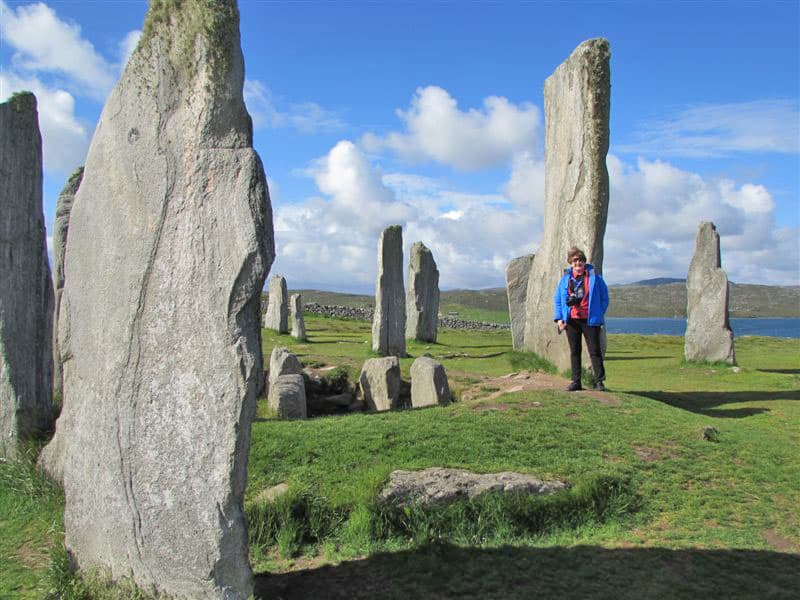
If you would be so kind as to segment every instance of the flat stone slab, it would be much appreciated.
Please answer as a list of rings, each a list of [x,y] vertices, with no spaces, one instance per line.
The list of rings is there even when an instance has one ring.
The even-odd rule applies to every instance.
[[[527,474],[507,472],[480,474],[461,469],[434,467],[419,471],[396,470],[391,473],[389,481],[380,494],[380,499],[389,503],[403,505],[441,503],[447,503],[462,499],[472,499],[491,491],[507,493],[527,493],[533,495],[549,495],[568,489],[569,483],[557,480],[542,480]]]

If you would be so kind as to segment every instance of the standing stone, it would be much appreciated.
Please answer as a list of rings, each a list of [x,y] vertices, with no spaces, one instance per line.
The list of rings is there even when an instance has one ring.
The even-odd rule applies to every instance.
[[[435,342],[437,338],[438,315],[440,295],[439,290],[439,273],[431,251],[421,242],[416,242],[411,247],[408,274],[408,289],[406,303],[406,338],[426,342]]]
[[[253,590],[243,506],[251,428],[259,381],[263,377],[259,317],[259,295],[274,256],[271,208],[262,164],[252,145],[252,124],[242,97],[244,73],[235,0],[177,3],[151,0],[140,41],[105,106],[93,138],[71,214],[59,325],[59,347],[64,360],[64,408],[56,432],[64,437],[65,545],[78,568],[101,567],[115,579],[128,576],[141,586],[163,595],[196,598],[247,598]]]
[[[304,320],[302,299],[300,293],[291,295],[289,304],[292,323],[292,327],[291,336],[300,341],[307,341],[306,332]]]
[[[422,356],[414,360],[410,369],[411,381],[411,403],[414,408],[439,405],[447,405],[452,401],[446,372],[442,364],[431,358]]]
[[[270,385],[268,400],[268,406],[275,411],[280,418],[291,419],[307,419],[307,407],[304,381],[301,374],[283,374],[276,377]]]
[[[64,285],[64,259],[70,216],[75,195],[80,185],[83,176],[84,168],[81,166],[74,171],[63,188],[57,200],[53,236],[53,277],[54,291],[53,336],[52,335],[54,372],[53,385],[53,391],[54,397],[61,398],[62,388],[62,363],[57,344],[58,320],[62,294]]]
[[[274,330],[281,334],[289,332],[288,323],[288,291],[286,281],[284,277],[279,275],[274,275],[270,278],[269,285],[269,301],[267,311],[264,316],[263,328]]]
[[[512,345],[515,350],[521,350],[524,346],[524,338],[527,290],[534,254],[529,254],[514,259],[508,263],[505,273],[505,277],[512,336]]]
[[[368,410],[385,411],[397,408],[399,399],[401,378],[399,359],[395,356],[381,358],[369,359],[364,363],[359,378],[359,385],[363,402]]]
[[[301,374],[303,370],[302,365],[297,357],[286,348],[277,347],[272,350],[270,359],[269,376],[270,387],[279,376],[289,374]]]
[[[685,360],[692,361],[724,362],[735,365],[734,336],[729,321],[729,292],[727,275],[721,267],[720,240],[714,224],[710,222],[701,222],[697,231],[695,252],[691,261],[687,277],[687,327],[685,337]]]
[[[0,163],[3,171],[0,177],[0,458],[14,458],[18,456],[20,443],[50,428],[53,420],[52,389],[52,326],[53,290],[46,248],[46,235],[42,203],[42,149],[36,98],[32,93],[19,93],[0,105]]]
[[[534,257],[527,289],[526,320],[523,344],[525,348],[554,363],[560,372],[570,367],[568,344],[563,336],[559,336],[553,320],[553,296],[558,282],[564,271],[567,249],[571,246],[582,248],[598,273],[602,275],[603,253],[603,239],[606,227],[609,197],[609,183],[606,161],[609,142],[610,80],[610,52],[608,40],[598,38],[582,42],[545,82],[544,92],[546,129],[545,152],[545,211],[542,241]]]
[[[406,309],[402,268],[403,264],[402,229],[401,225],[391,225],[382,232],[378,245],[378,272],[376,281],[375,306],[372,329],[372,350],[381,355],[406,356],[405,341]]]

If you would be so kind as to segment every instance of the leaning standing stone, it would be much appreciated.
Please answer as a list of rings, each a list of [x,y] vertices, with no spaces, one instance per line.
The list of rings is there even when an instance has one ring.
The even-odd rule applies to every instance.
[[[137,47],[105,106],[90,146],[83,178],[71,212],[59,326],[59,345],[64,361],[64,408],[56,433],[64,438],[65,544],[80,569],[98,567],[116,578],[129,577],[144,588],[170,597],[245,599],[254,592],[243,509],[251,426],[262,368],[258,297],[274,257],[271,209],[262,164],[252,145],[252,124],[242,97],[244,73],[235,0],[177,3],[153,0]]]
[[[439,290],[439,273],[431,251],[421,242],[416,242],[411,247],[408,274],[408,288],[406,306],[406,338],[426,342],[435,342],[437,337],[438,315],[440,295]]]
[[[3,171],[0,177],[0,457],[13,458],[18,455],[20,443],[50,428],[53,420],[52,389],[52,326],[53,290],[46,248],[46,235],[42,203],[42,151],[36,99],[32,93],[19,93],[0,105],[0,162]]]
[[[359,385],[363,401],[368,410],[385,411],[397,408],[399,398],[401,377],[399,359],[395,356],[371,359],[364,362],[359,379]]]
[[[290,298],[290,312],[292,320],[292,337],[300,341],[306,341],[306,331],[304,321],[302,298],[300,294],[293,294]]]
[[[402,237],[402,228],[398,224],[387,227],[382,233],[378,245],[378,272],[376,281],[375,308],[372,329],[372,348],[374,352],[383,355],[406,356],[405,339],[406,308],[402,268],[403,260]]]
[[[603,256],[603,239],[606,227],[609,197],[609,183],[606,160],[609,142],[610,84],[610,52],[608,40],[599,38],[582,42],[546,81],[544,89],[546,130],[545,149],[545,209],[543,238],[534,258],[527,291],[526,322],[523,344],[525,348],[554,363],[560,372],[570,367],[569,347],[563,336],[559,337],[553,321],[553,295],[557,284],[564,271],[567,248],[574,246],[582,248],[598,273],[602,274]]]
[[[524,346],[525,313],[528,283],[534,257],[532,253],[514,259],[508,263],[505,273],[505,277],[512,336],[512,345],[515,350],[521,350]]]
[[[268,406],[275,411],[280,418],[291,419],[307,419],[307,410],[305,389],[302,374],[284,374],[278,376],[270,385],[268,400]]]
[[[447,405],[452,401],[447,376],[443,365],[434,359],[422,356],[414,360],[410,369],[411,381],[411,403],[414,408],[439,405]]]
[[[696,247],[687,276],[687,327],[685,337],[685,357],[687,361],[725,362],[735,365],[734,337],[729,321],[729,296],[727,275],[721,268],[720,239],[714,224],[710,222],[701,222],[698,228],[696,239]]]
[[[279,275],[275,275],[270,278],[269,287],[269,301],[267,311],[264,317],[264,328],[274,330],[280,333],[289,333],[288,322],[288,292],[285,278]]]

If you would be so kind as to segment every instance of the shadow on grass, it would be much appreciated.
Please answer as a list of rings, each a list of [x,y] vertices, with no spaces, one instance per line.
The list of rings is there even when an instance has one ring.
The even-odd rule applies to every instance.
[[[713,597],[718,598],[795,598],[800,585],[800,555],[756,550],[674,550],[659,548],[611,549],[588,546],[545,548],[521,548],[508,546],[495,549],[463,548],[446,544],[436,544],[402,552],[377,554],[361,560],[279,574],[262,573],[256,576],[255,597],[262,598],[298,599],[303,598],[437,598],[502,598],[506,599],[539,598],[601,598],[660,599]]]
[[[781,400],[800,400],[800,390],[788,390],[780,392],[750,391],[724,392],[674,392],[652,391],[634,391],[630,393],[648,398],[704,416],[723,418],[740,418],[768,412],[769,409],[761,407],[747,407],[732,409],[720,409],[715,407],[727,404]]]
[[[650,356],[636,356],[632,357],[626,356],[606,356],[603,361],[627,361],[638,360],[661,359],[670,359],[675,357],[670,356],[658,355],[654,355]]]
[[[768,373],[785,374],[800,374],[800,369],[756,369],[760,372]]]

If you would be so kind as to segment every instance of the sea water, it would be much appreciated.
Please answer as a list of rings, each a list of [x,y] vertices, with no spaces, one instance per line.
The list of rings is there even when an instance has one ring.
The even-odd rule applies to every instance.
[[[686,318],[638,318],[606,317],[606,326],[608,333],[616,333],[654,335],[659,334],[681,336],[685,334]],[[730,322],[735,337],[750,335],[790,338],[800,338],[800,318],[731,318]]]

